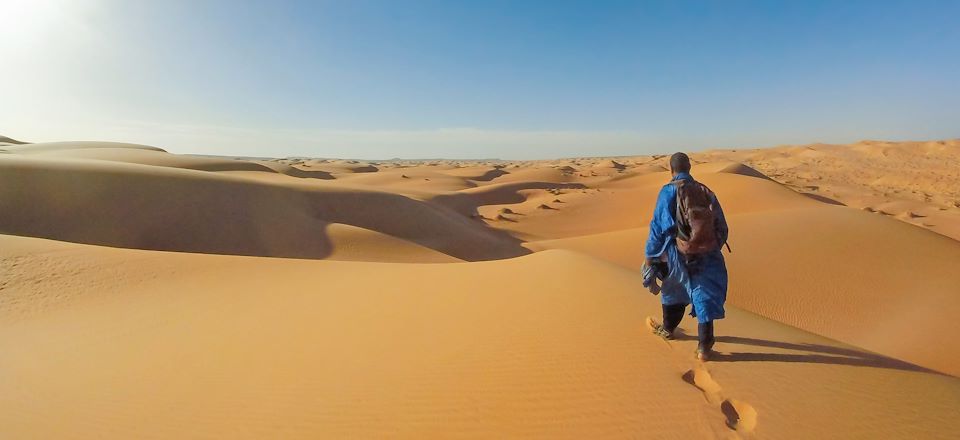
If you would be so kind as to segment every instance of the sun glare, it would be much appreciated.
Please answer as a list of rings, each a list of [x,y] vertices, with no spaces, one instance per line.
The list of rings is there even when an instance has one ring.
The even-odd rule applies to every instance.
[[[55,23],[62,18],[63,13],[62,9],[63,4],[62,0],[0,0],[0,18],[4,22],[0,29],[0,45],[12,48],[26,48],[38,42]]]

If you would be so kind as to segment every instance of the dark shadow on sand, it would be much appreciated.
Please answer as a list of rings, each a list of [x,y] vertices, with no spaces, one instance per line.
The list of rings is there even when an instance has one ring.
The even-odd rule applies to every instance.
[[[817,194],[809,193],[799,193],[811,199],[821,202],[834,205],[843,206],[847,205],[843,203],[834,199]]]
[[[723,344],[747,345],[808,352],[803,354],[758,352],[716,351],[710,358],[710,362],[794,362],[871,367],[930,373],[944,375],[943,373],[903,361],[864,351],[817,344],[783,342],[736,336],[716,336],[716,342]],[[684,333],[676,333],[675,340],[697,340],[697,336]]]

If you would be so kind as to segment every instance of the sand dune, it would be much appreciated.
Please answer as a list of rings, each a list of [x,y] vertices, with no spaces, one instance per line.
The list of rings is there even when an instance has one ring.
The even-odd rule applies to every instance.
[[[572,253],[552,251],[500,262],[445,265],[411,265],[283,260],[84,247],[42,255],[55,268],[80,258],[87,265],[123,260],[111,277],[93,282],[98,288],[40,312],[7,314],[0,325],[0,344],[5,354],[5,377],[30,393],[29,399],[7,387],[0,404],[17,410],[3,412],[0,432],[5,438],[192,437],[490,437],[633,437],[661,433],[668,437],[706,438],[725,435],[733,423],[741,434],[796,438],[843,433],[867,437],[882,432],[933,439],[954,429],[959,382],[734,310],[722,340],[728,357],[704,367],[691,360],[692,340],[665,343],[643,331],[643,319],[659,310],[652,298],[640,295],[637,273]],[[31,286],[9,285],[8,289],[47,292],[65,282],[83,284],[99,273],[89,267],[68,280],[45,280]],[[854,404],[832,398],[837,389],[857,397]],[[902,411],[897,405],[923,405],[924,412]],[[816,378],[821,387],[783,377]],[[701,391],[706,376],[714,385]],[[695,384],[684,378],[696,370]]]
[[[25,143],[8,137],[2,136],[0,136],[0,146],[4,146],[3,144],[7,144],[6,146],[8,146],[24,144]]]
[[[739,161],[753,167],[795,190],[838,202],[855,208],[881,210],[886,207],[885,211],[895,216],[911,210],[926,217],[923,221],[904,220],[910,223],[955,239],[960,239],[960,165],[960,139],[939,141],[903,142],[865,141],[850,145],[817,144],[804,146],[788,146],[766,149],[707,152],[701,156],[701,160],[714,161],[718,159]]]
[[[279,162],[269,161],[253,161],[203,156],[175,155],[158,148],[144,145],[109,142],[91,142],[62,142],[36,143],[8,149],[7,151],[22,154],[34,154],[54,158],[69,158],[97,160],[206,171],[255,171],[286,174],[295,177],[332,179],[329,172],[301,170]]]
[[[960,343],[952,337],[960,304],[959,141],[788,146],[755,150],[718,150],[695,154],[694,175],[719,194],[731,227],[729,318],[718,323],[718,356],[706,365],[693,360],[695,324],[686,319],[680,339],[667,343],[648,334],[646,319],[659,317],[659,301],[644,290],[637,272],[657,191],[669,178],[665,156],[567,159],[544,161],[369,161],[307,158],[257,159],[173,155],[158,147],[106,142],[57,142],[15,145],[8,137],[0,141],[0,245],[0,349],[4,372],[0,386],[0,438],[770,438],[951,438],[960,427]]]
[[[441,171],[426,167],[406,167],[386,170],[373,173],[341,174],[336,177],[343,182],[353,185],[361,185],[376,188],[383,188],[390,191],[408,194],[427,194],[427,196],[476,187],[476,183],[465,177],[447,174]]]
[[[281,186],[210,172],[127,163],[60,158],[54,159],[15,154],[2,156],[0,164],[0,201],[3,211],[17,214],[0,217],[0,230],[4,233],[131,248],[229,254],[307,258],[322,258],[330,255],[331,245],[323,227],[331,223],[341,223],[381,232],[416,243],[461,259],[476,260],[511,257],[525,253],[518,241],[446,209],[391,193],[357,189],[317,186]]]
[[[955,375],[960,374],[960,345],[949,336],[953,324],[951,320],[938,318],[942,313],[960,310],[960,298],[956,294],[960,279],[955,263],[960,260],[960,245],[954,241],[889,219],[861,214],[853,210],[825,207],[730,215],[732,253],[726,257],[731,279],[730,302],[744,309],[809,331]],[[567,249],[597,256],[630,268],[639,268],[642,261],[641,249],[647,235],[646,227],[591,235],[535,242],[528,245],[532,250]],[[908,343],[904,341],[929,341],[925,343]],[[769,250],[775,243],[777,252]]]
[[[529,200],[531,192],[543,192],[550,189],[582,189],[587,187],[581,184],[574,184],[543,182],[519,182],[515,183],[490,184],[482,187],[466,189],[452,194],[444,194],[433,197],[431,201],[439,205],[445,206],[460,213],[469,214],[476,211],[482,206],[487,206],[523,203]]]
[[[3,148],[9,152],[14,152],[24,154],[38,153],[55,151],[64,152],[69,152],[73,150],[103,149],[126,150],[137,150],[165,152],[162,148],[138,144],[114,142],[90,141],[67,141],[63,142],[19,143],[22,145],[10,146]]]
[[[325,232],[330,238],[332,250],[329,259],[349,261],[369,261],[392,262],[447,263],[465,261],[460,259],[418,244],[386,234],[348,225],[333,223],[325,227]]]

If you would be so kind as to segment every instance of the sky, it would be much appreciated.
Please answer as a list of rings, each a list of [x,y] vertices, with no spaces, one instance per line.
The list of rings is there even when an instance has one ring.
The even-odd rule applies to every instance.
[[[675,151],[825,142],[844,143],[865,139],[910,140],[960,138],[960,1],[900,1],[462,1],[436,0],[248,1],[0,0],[0,134],[27,141],[100,140],[150,144],[178,153],[275,157],[300,156],[370,159],[407,158],[493,158],[514,159],[655,154]]]

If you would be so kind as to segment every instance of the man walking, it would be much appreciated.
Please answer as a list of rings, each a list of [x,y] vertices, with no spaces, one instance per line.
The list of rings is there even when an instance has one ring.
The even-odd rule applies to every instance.
[[[727,287],[727,273],[721,249],[728,239],[728,229],[722,209],[716,196],[709,188],[693,179],[689,157],[683,153],[675,153],[670,160],[672,179],[659,192],[646,246],[646,263],[648,267],[665,266],[661,298],[663,313],[663,323],[650,322],[653,333],[670,340],[683,317],[687,305],[692,304],[691,315],[698,319],[698,339],[697,358],[704,362],[709,359],[714,343],[714,321],[723,318]]]

